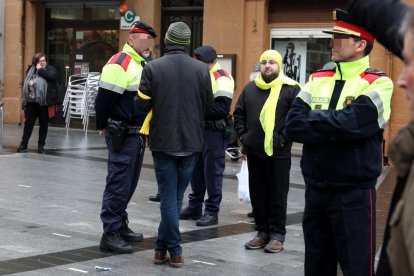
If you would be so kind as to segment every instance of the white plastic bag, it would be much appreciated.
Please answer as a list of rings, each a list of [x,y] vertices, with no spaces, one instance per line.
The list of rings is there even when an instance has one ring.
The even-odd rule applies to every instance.
[[[243,203],[250,203],[249,183],[249,177],[247,161],[243,159],[240,172],[237,174],[238,182],[238,197],[240,202]]]

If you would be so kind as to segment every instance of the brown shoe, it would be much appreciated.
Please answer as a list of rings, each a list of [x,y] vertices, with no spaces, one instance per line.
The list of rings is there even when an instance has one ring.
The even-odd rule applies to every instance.
[[[268,244],[265,246],[264,251],[268,253],[277,253],[283,250],[283,243],[277,240],[270,240]]]
[[[172,267],[177,268],[179,268],[183,265],[184,261],[183,257],[181,256],[172,256],[169,261],[169,265]]]
[[[255,238],[245,244],[245,248],[247,249],[254,250],[264,248],[268,242],[268,240],[263,239],[259,237],[255,237]]]
[[[155,265],[156,264],[160,265],[166,263],[169,259],[167,253],[155,252],[153,261]]]

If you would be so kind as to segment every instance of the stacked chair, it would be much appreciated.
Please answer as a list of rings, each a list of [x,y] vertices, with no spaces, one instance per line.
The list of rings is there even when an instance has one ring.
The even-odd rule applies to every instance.
[[[82,120],[83,129],[87,135],[89,122],[91,116],[95,116],[94,104],[98,89],[100,73],[96,72],[91,72],[86,74],[78,74],[70,76],[68,82],[67,88],[63,104],[63,111],[65,119],[66,127],[67,132],[70,127],[70,123],[71,119],[77,119]]]

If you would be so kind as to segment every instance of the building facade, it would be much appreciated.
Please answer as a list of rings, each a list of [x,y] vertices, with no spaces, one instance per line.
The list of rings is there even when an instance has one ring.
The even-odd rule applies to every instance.
[[[155,58],[162,55],[164,46],[163,41],[165,32],[171,22],[180,21],[186,22],[192,30],[191,51],[202,44],[209,44],[216,48],[221,62],[235,77],[236,85],[233,107],[260,55],[263,51],[270,48],[277,49],[284,59],[284,72],[304,85],[310,73],[325,66],[329,66],[330,52],[329,46],[330,37],[321,31],[332,26],[332,12],[334,8],[344,8],[347,0],[292,0],[288,1],[264,0],[132,0],[121,1],[117,0],[84,1],[70,0],[4,0],[4,30],[0,30],[0,51],[4,40],[4,49],[0,55],[0,78],[2,64],[5,69],[1,81],[3,85],[4,119],[6,123],[21,123],[23,119],[21,108],[21,90],[25,71],[34,53],[45,52],[49,58],[49,62],[58,67],[62,82],[66,81],[70,74],[99,71],[111,55],[121,49],[127,38],[129,32],[120,28],[132,20],[139,19],[153,26],[159,35],[152,53]],[[399,128],[408,122],[408,110],[404,92],[396,87],[393,97],[391,119],[385,133],[385,153],[388,141],[393,137]],[[395,82],[402,67],[402,63],[377,43],[371,55],[371,66],[385,71]],[[414,0],[406,0],[410,4],[414,4]]]

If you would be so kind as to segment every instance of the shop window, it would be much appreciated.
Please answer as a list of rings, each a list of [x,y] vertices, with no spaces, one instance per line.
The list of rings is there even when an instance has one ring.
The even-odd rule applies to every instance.
[[[271,34],[271,48],[279,51],[282,56],[283,62],[283,72],[288,76],[302,84],[306,83],[310,75],[317,70],[331,66],[330,60],[331,54],[330,41],[331,43],[331,36],[322,32],[322,29],[272,29]]]
[[[96,20],[119,20],[120,16],[119,7],[113,6],[109,7],[92,7],[94,8],[86,7],[56,7],[50,8],[50,20],[83,20],[87,19]]]
[[[118,19],[119,21],[120,17],[119,8],[111,7],[96,7],[92,9],[92,12],[91,19],[94,20]]]
[[[84,11],[82,7],[63,8],[59,7],[60,8],[51,8],[50,15],[51,13],[50,17],[51,19],[66,20],[82,20],[83,18],[83,11]]]
[[[118,51],[119,39],[119,6],[115,5],[112,1],[102,1],[99,3],[94,1],[95,7],[91,1],[85,2],[81,5],[69,7],[63,6],[69,2],[55,1],[60,6],[45,6],[45,51],[49,58],[49,63],[55,65],[58,69],[60,81],[65,85],[70,75],[81,73],[94,72],[100,72],[110,57]],[[63,113],[60,109],[56,116],[50,123],[55,126],[65,126]]]

